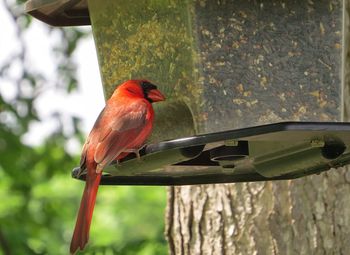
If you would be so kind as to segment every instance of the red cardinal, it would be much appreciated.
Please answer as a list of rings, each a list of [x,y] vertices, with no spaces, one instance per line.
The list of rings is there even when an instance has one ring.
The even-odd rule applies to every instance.
[[[89,231],[97,193],[103,169],[115,159],[121,159],[131,152],[137,153],[151,132],[154,118],[154,112],[151,103],[165,100],[165,97],[158,91],[156,86],[145,80],[130,80],[118,86],[97,119],[84,145],[81,158],[79,175],[86,172],[86,183],[71,243],[70,250],[72,255],[79,249],[83,250],[89,239]]]

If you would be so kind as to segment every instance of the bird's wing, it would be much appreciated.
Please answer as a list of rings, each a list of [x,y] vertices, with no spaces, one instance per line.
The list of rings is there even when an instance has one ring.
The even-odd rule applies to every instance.
[[[136,101],[138,102],[123,105],[118,108],[113,107],[111,111],[107,107],[101,118],[101,125],[99,125],[100,131],[95,150],[94,158],[96,163],[100,165],[102,168],[107,165],[116,158],[119,154],[127,149],[132,149],[129,144],[135,143],[135,139],[142,133],[147,123],[147,118],[148,106],[146,102],[142,101]],[[108,121],[103,120],[107,117]],[[142,143],[145,141],[139,141]]]
[[[94,131],[99,128],[101,121],[101,120],[105,118],[108,111],[106,111],[106,107],[104,107],[97,118],[94,125],[92,130],[86,140],[83,146],[81,155],[80,164],[80,171],[78,172],[78,176],[82,174],[86,173],[86,161],[88,149],[90,146],[90,141],[93,136],[95,136]]]

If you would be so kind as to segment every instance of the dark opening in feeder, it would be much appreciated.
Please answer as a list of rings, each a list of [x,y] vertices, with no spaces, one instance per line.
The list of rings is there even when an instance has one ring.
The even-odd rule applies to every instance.
[[[45,1],[29,0],[26,5],[27,11],[36,17],[52,25],[78,25],[91,23],[97,50],[102,80],[106,97],[110,96],[116,85],[131,78],[143,78],[151,80],[166,94],[168,101],[155,107],[156,119],[153,134],[142,153],[142,161],[138,161],[131,156],[122,161],[120,166],[109,166],[101,184],[142,184],[147,185],[212,183],[288,179],[321,172],[348,163],[349,123],[336,123],[342,119],[345,49],[345,0],[325,1],[248,1],[244,0],[222,1],[157,1],[131,0],[124,2],[110,0],[66,1],[50,0]],[[273,124],[282,121],[305,121]]]

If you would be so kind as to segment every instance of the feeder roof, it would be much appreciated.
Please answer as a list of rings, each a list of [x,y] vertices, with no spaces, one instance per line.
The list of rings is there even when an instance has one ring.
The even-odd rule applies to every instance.
[[[87,0],[28,0],[25,4],[25,11],[34,17],[50,25],[55,26],[70,26],[91,25],[90,20],[87,2]]]

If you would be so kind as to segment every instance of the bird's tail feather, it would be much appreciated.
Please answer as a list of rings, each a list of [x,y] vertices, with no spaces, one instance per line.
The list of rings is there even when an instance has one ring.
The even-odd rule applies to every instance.
[[[70,254],[74,254],[78,249],[83,250],[87,243],[89,239],[89,232],[97,193],[101,177],[101,173],[93,176],[87,176],[86,184],[81,202],[73,235],[71,242],[70,249]]]

